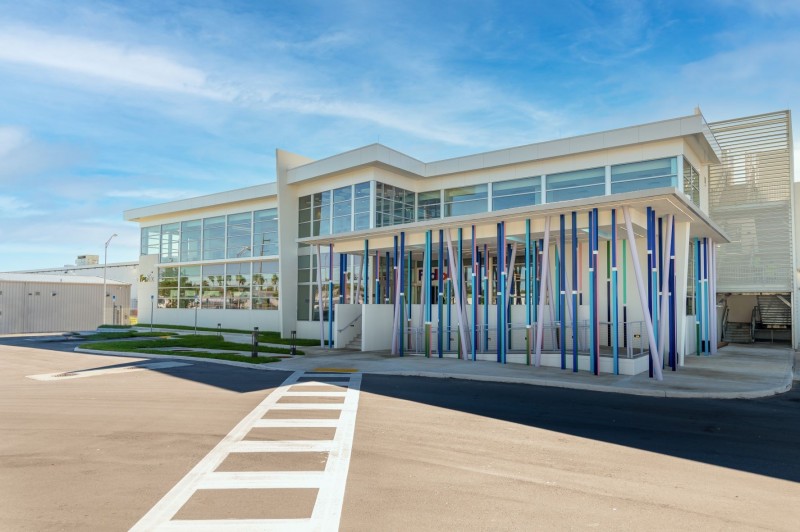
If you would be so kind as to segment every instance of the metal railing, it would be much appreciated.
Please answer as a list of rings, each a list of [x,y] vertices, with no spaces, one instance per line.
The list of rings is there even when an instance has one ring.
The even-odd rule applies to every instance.
[[[646,337],[643,321],[627,321],[627,328],[623,322],[617,323],[620,336],[627,330],[627,342],[621,337],[618,344],[619,357],[631,359],[643,356],[649,349],[649,342]],[[572,323],[567,323],[563,335],[560,323],[543,324],[542,353],[558,353],[563,339],[567,352],[571,353],[573,348],[572,339]],[[425,334],[426,326],[407,326],[403,328],[404,340],[404,350],[410,353],[425,353]],[[507,328],[507,351],[513,353],[525,352],[527,348],[526,338],[528,326],[524,324],[509,324]],[[496,327],[481,325],[478,329],[477,353],[496,353],[498,331]],[[458,353],[460,338],[458,325],[442,328],[442,353]],[[590,324],[587,319],[578,323],[578,353],[587,356],[590,352]],[[439,328],[436,323],[430,323],[430,345],[431,353],[438,353],[438,340]],[[600,321],[599,326],[601,347],[608,349],[607,327],[611,323]],[[533,338],[536,334],[536,322],[531,326]],[[611,354],[601,350],[601,357]],[[470,326],[470,341],[474,340],[471,334],[473,330]]]

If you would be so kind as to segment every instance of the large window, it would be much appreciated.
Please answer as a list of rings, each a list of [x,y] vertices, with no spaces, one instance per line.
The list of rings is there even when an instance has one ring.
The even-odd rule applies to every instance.
[[[205,265],[202,268],[202,281],[201,308],[208,309],[223,309],[225,297],[225,267],[222,263],[221,264]]]
[[[315,236],[330,234],[330,228],[331,216],[330,212],[331,200],[331,191],[324,191],[313,195],[313,210],[312,208],[313,220],[312,235]]]
[[[225,216],[219,216],[217,217],[203,219],[203,259],[208,260],[223,259],[225,256]]]
[[[298,231],[298,237],[303,238],[313,236],[311,235],[312,203],[312,196],[308,195],[309,196],[300,197],[298,203],[298,212],[299,216]]]
[[[180,261],[183,262],[197,261],[201,260],[202,228],[202,222],[200,219],[182,222],[180,236],[181,240]]]
[[[179,308],[192,308],[199,307],[200,300],[201,276],[201,266],[195,266],[181,267],[179,270]]]
[[[278,228],[277,209],[265,209],[267,210],[255,211],[253,214],[253,256],[263,256],[278,255]]]
[[[459,187],[448,189],[444,191],[444,215],[447,217],[473,214],[487,212],[488,188],[486,184]]]
[[[494,211],[519,207],[536,205],[541,203],[541,177],[529,177],[525,178],[492,183],[492,208]]]
[[[160,255],[160,237],[161,225],[141,228],[141,242],[140,255]]]
[[[370,229],[370,185],[369,181],[364,183],[356,184],[354,187],[355,196],[354,205],[354,229],[359,230]]]
[[[675,157],[611,166],[611,193],[618,193],[662,187],[677,186],[677,161]]]
[[[347,232],[352,231],[352,186],[346,186],[332,191],[333,202],[332,234]]]
[[[415,194],[410,191],[382,183],[376,181],[376,227],[383,227],[414,222],[414,208]]]
[[[557,174],[547,175],[546,181],[547,191],[547,203],[578,199],[596,196],[601,196],[605,194],[605,167],[589,169]]]
[[[226,265],[225,287],[226,293],[226,309],[250,309],[250,303],[251,263],[235,263]]]
[[[252,217],[252,212],[227,215],[227,258],[251,257],[252,253],[251,243]]]
[[[441,218],[441,190],[433,190],[435,191],[420,192],[417,196],[417,220],[420,221]]]
[[[177,308],[178,304],[178,274],[179,272],[177,267],[165,267],[158,270],[158,308]]]
[[[161,243],[160,262],[163,263],[178,262],[180,257],[179,253],[180,249],[180,223],[161,225]]]
[[[684,186],[684,192],[691,200],[698,208],[700,204],[700,176],[696,169],[684,158],[683,170]]]
[[[271,310],[278,309],[279,305],[279,287],[278,262],[261,261],[253,263],[252,286],[252,308],[259,310]]]

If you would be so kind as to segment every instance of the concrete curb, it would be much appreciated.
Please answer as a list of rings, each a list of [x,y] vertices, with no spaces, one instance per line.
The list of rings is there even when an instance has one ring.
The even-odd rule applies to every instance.
[[[792,386],[792,369],[795,356],[787,357],[787,375],[782,384],[773,387],[756,390],[701,392],[661,389],[622,388],[606,385],[559,381],[548,379],[542,379],[440,372],[418,371],[362,371],[362,374],[467,380],[483,382],[518,384],[607,393],[614,393],[627,395],[679,399],[756,399],[788,392]],[[216,359],[175,355],[137,354],[94,350],[75,347],[74,352],[86,354],[97,354],[131,358],[176,359],[186,361],[197,361],[265,371],[280,371],[291,372],[299,370],[273,366],[277,363],[254,364]],[[658,386],[657,382],[652,385]]]

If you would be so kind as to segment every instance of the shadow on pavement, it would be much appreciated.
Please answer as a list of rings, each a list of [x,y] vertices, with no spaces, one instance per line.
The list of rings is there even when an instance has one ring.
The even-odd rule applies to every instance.
[[[800,481],[800,455],[797,450],[800,439],[800,386],[787,393],[764,399],[748,400],[669,399],[510,384],[482,383],[444,379],[364,375],[362,392],[377,394],[595,440],[796,482]],[[503,453],[502,448],[491,452]]]

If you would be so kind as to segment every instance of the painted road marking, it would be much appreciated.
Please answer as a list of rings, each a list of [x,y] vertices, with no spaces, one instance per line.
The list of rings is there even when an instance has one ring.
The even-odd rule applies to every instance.
[[[133,526],[132,531],[167,530],[202,532],[222,530],[335,531],[339,526],[353,441],[362,374],[307,374],[297,371],[272,392],[249,414],[145,515]],[[310,518],[296,519],[173,519],[198,489],[288,489],[317,489],[317,498]],[[219,472],[215,471],[231,453],[271,453],[276,452],[329,452],[324,471],[259,471]],[[333,440],[261,441],[244,439],[253,428],[288,428],[320,427],[336,428]],[[263,419],[264,415],[271,410],[311,410],[341,410],[339,419]],[[297,382],[301,379],[332,377],[346,380],[346,392],[288,392],[292,386],[329,384],[326,380]],[[339,404],[293,403],[278,403],[282,397],[331,397],[330,393],[335,393],[334,397],[344,397],[344,402]]]
[[[326,372],[331,373],[329,372],[344,373],[355,373],[359,371],[355,368],[317,368],[311,371],[316,372]]]
[[[255,427],[284,428],[300,427],[307,428],[315,428],[336,427],[338,423],[338,419],[261,419],[256,422]]]
[[[189,363],[171,362],[158,362],[100,369],[82,370],[71,372],[66,372],[36,375],[30,375],[26,378],[42,381],[57,381],[103,375],[125,373],[148,370],[173,368],[193,365]]]

